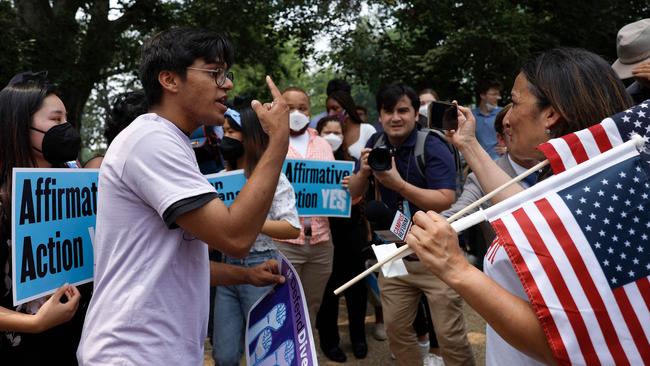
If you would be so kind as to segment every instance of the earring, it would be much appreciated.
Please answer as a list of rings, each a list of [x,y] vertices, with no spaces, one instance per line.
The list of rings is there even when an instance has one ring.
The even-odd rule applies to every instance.
[[[550,136],[551,132],[552,131],[548,128],[546,128],[544,132],[546,132],[544,133]]]

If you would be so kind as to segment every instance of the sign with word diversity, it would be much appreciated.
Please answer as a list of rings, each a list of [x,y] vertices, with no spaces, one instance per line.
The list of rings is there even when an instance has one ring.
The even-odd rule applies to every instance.
[[[299,366],[309,366],[318,364],[307,305],[303,289],[299,278],[295,270],[286,258],[279,252],[280,272],[285,278],[285,283],[276,285],[253,305],[248,315],[245,339],[247,366],[271,366],[276,365]]]
[[[51,169],[13,168],[12,208],[12,280],[14,305],[18,305],[54,292],[57,288],[66,283],[77,285],[92,281],[93,275],[93,246],[95,219],[97,211],[97,170],[87,169]]]
[[[299,216],[351,217],[351,198],[348,190],[344,189],[340,182],[346,176],[353,175],[354,163],[346,161],[331,161],[286,159],[283,166],[283,172],[291,183],[296,195],[296,204]]]

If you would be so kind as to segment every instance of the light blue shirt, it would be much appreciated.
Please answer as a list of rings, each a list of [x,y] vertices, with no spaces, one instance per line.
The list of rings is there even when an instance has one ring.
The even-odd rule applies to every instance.
[[[494,109],[487,115],[483,114],[478,107],[471,110],[476,120],[476,137],[481,145],[488,153],[493,160],[500,158],[495,149],[497,143],[496,132],[494,128],[494,123],[496,116],[502,108],[498,107]]]

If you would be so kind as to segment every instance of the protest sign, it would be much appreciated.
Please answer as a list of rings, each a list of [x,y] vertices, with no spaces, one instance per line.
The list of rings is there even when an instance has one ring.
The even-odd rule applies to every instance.
[[[255,303],[248,314],[245,341],[247,365],[253,366],[292,365],[309,366],[318,364],[305,296],[300,280],[295,270],[288,260],[279,252],[280,271],[286,280],[284,284],[277,284],[264,296]]]
[[[235,170],[232,171],[207,175],[205,176],[210,184],[215,188],[219,197],[228,208],[234,201],[246,182],[246,178],[244,174],[244,170]]]
[[[12,193],[13,206],[12,229],[13,246],[12,251],[13,300],[16,305],[50,294],[65,283],[79,285],[93,280],[93,251],[92,246],[97,208],[98,169],[62,169],[14,168]],[[352,172],[353,162],[330,162],[302,160],[289,160],[284,169],[298,182],[293,184],[297,203],[302,201],[303,207],[297,207],[301,216],[331,216],[350,217],[351,200],[348,192],[340,187],[340,179]],[[247,181],[243,169],[229,172],[207,175],[207,179],[215,188],[219,197],[227,206],[231,205]]]
[[[97,210],[97,170],[14,168],[12,182],[12,269],[13,301],[15,306],[54,292],[59,287],[65,283],[77,285],[92,281],[93,275],[93,252],[92,241],[94,237],[95,217]]]
[[[283,171],[295,190],[296,198],[296,205],[299,216],[351,217],[351,198],[348,190],[344,189],[341,185],[342,178],[353,174],[354,163],[347,161],[330,161],[286,159],[283,167]]]

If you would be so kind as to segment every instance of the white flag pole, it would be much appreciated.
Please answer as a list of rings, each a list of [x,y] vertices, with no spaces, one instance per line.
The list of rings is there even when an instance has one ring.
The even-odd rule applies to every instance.
[[[633,146],[638,149],[645,144],[645,138],[635,134],[628,141],[609,150],[589,160],[588,163],[578,165],[574,174],[580,173],[580,169],[585,170],[592,169],[592,166],[600,166],[604,162],[612,159],[613,156],[619,159],[627,158],[628,154],[623,152]],[[548,164],[548,160],[545,160],[509,181],[462,210],[447,219],[450,223],[467,212],[475,208],[507,187],[515,183],[520,181],[535,171]],[[372,272],[388,262],[405,257],[413,253],[408,245],[404,245],[396,250],[393,254],[363,272],[334,291],[337,295]],[[487,219],[483,212],[479,211],[460,220],[450,225],[458,232],[468,228]],[[563,178],[559,178],[563,175],[559,175],[543,182],[551,184],[551,179],[556,178],[561,181],[571,179],[570,175]],[[532,193],[544,189],[543,185],[537,185],[526,191]],[[499,203],[500,206],[507,207],[509,199]]]
[[[548,160],[544,160],[516,177],[505,183],[455,214],[448,218],[447,222],[452,223],[464,215],[468,212],[473,210],[505,189],[516,183],[518,183],[529,175],[539,170],[548,164]],[[403,258],[413,253],[413,252],[407,244],[396,249],[389,257],[385,258],[364,271],[335,290],[334,293],[337,295],[344,291],[351,286],[373,272],[378,270],[383,265],[395,260]],[[480,222],[487,221],[481,210],[451,225],[458,233]]]

